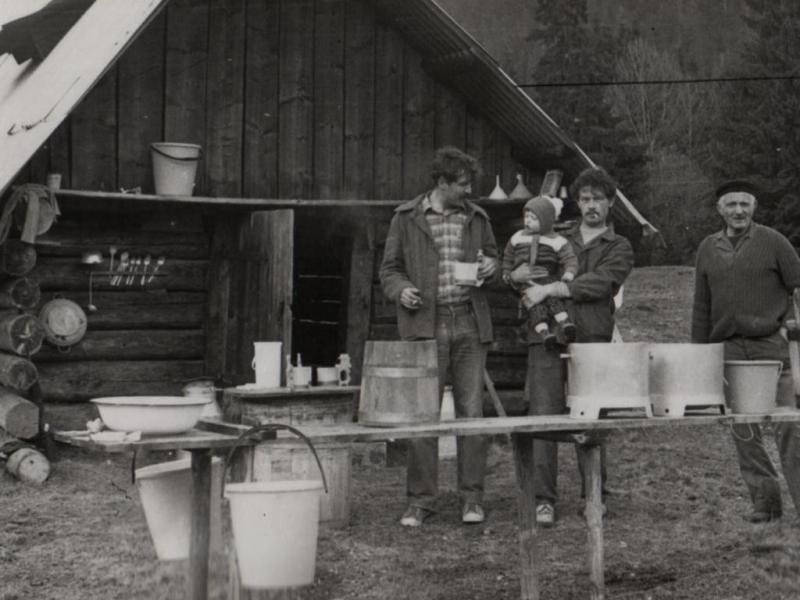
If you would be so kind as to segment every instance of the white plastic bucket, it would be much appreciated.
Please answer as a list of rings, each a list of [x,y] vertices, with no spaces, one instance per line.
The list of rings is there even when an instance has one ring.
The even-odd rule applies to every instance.
[[[755,361],[744,361],[734,360],[725,362],[724,372],[725,382],[725,394],[728,405],[734,414],[761,414],[770,413],[775,411],[778,380],[782,371],[782,363],[778,361],[763,360]]]
[[[191,458],[177,460],[143,467],[136,470],[136,481],[149,530],[159,559],[164,560],[179,560],[188,558],[190,549],[192,495]],[[220,502],[223,468],[222,460],[214,456],[212,463],[210,548],[221,547],[221,513]]]
[[[225,495],[230,501],[231,521],[241,583],[243,587],[251,589],[262,589],[304,586],[313,583],[315,570],[320,503],[319,497],[324,485],[319,480],[283,480],[226,484]]]
[[[281,371],[281,354],[282,342],[254,342],[254,357],[252,362],[252,366],[255,371],[255,382],[257,386],[265,388],[275,388],[280,387]]]
[[[169,195],[188,196],[192,195],[195,184],[197,165],[202,153],[201,146],[194,144],[161,142],[151,144],[151,152],[153,164],[154,185],[156,194],[163,195]]]

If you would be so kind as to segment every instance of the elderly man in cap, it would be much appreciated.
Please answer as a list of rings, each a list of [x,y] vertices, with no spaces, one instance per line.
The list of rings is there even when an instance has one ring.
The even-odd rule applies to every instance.
[[[795,408],[796,402],[789,368],[785,323],[791,312],[790,294],[800,285],[800,260],[790,242],[775,230],[752,221],[757,204],[755,187],[745,181],[729,181],[716,189],[717,209],[725,224],[722,230],[707,237],[699,246],[696,259],[696,275],[691,334],[693,343],[724,343],[725,360],[779,360],[784,364],[776,395],[779,406]],[[782,515],[781,497],[777,474],[764,446],[759,425],[738,425],[732,427],[741,473],[750,493],[754,510],[746,519],[752,522],[767,522]],[[800,424],[784,423],[774,425],[775,438],[786,481],[796,508],[800,508]]]

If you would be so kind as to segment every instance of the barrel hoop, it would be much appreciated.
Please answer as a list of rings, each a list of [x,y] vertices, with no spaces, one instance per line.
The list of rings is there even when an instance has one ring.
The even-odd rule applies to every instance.
[[[434,377],[438,376],[438,369],[427,367],[383,367],[366,365],[363,369],[362,378],[365,376],[379,378],[406,378],[429,377]]]

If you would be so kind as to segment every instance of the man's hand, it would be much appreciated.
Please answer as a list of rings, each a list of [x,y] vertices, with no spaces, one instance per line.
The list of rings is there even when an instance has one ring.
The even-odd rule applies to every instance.
[[[402,290],[399,299],[401,305],[406,308],[413,311],[418,310],[422,304],[422,299],[420,295],[420,290],[416,288],[408,287]]]
[[[485,280],[491,278],[497,269],[497,261],[494,259],[481,254],[479,258],[479,263],[477,276],[479,280]]]

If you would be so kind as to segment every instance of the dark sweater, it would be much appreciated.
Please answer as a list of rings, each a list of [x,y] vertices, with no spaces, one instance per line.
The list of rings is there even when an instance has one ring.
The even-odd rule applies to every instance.
[[[724,230],[704,238],[698,249],[696,261],[696,273],[691,336],[694,343],[720,342],[733,336],[760,337],[771,335],[781,327],[789,306],[789,295],[793,289],[800,286],[800,259],[788,240],[778,232],[770,228],[755,223],[745,232],[735,250]]]

